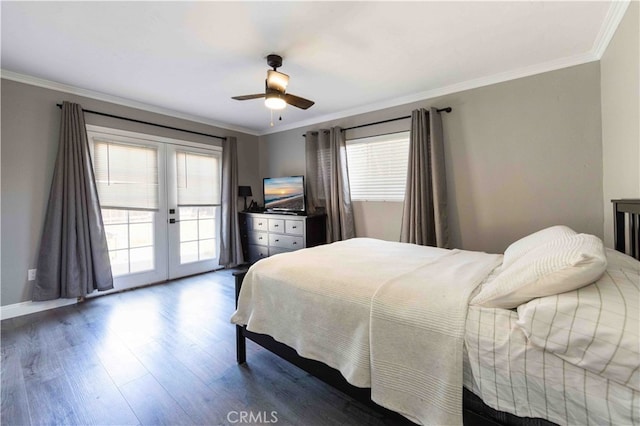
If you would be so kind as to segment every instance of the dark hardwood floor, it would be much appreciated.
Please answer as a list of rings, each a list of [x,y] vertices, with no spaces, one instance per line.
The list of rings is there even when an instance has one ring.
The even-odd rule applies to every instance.
[[[2,321],[1,338],[1,425],[82,425],[169,424],[173,425],[266,424],[291,425],[373,425],[394,424],[393,420],[352,399],[251,342],[247,342],[247,365],[236,365],[234,326],[228,321],[234,310],[234,281],[230,271],[218,271],[149,287],[90,299],[83,303]]]

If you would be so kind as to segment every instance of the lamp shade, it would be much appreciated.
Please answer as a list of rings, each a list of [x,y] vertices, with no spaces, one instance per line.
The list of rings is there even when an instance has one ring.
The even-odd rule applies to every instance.
[[[251,186],[239,186],[238,189],[238,196],[241,197],[251,197],[252,195],[252,193]]]
[[[267,87],[270,89],[274,89],[280,92],[285,92],[288,84],[289,76],[285,74],[272,70],[268,70],[267,79]]]
[[[268,90],[265,97],[265,104],[267,108],[274,110],[280,110],[285,108],[287,104],[284,98],[284,94],[274,90]]]

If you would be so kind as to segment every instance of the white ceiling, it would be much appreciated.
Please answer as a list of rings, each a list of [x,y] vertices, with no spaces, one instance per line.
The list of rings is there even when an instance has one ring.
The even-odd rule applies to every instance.
[[[256,134],[264,134],[400,104],[599,59],[627,7],[627,2],[604,1],[418,2],[1,2],[1,61],[3,77],[48,86],[101,99]],[[282,113],[283,120],[270,129],[270,116],[262,100],[234,101],[231,96],[263,92],[267,66],[265,57],[272,52],[284,56],[284,65],[278,70],[291,76],[287,92],[316,101],[316,105],[305,111],[289,106]]]

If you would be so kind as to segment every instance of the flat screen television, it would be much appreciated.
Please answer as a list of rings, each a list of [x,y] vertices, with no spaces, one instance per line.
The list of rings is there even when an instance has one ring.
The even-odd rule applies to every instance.
[[[305,188],[303,176],[289,176],[287,177],[263,178],[263,188],[265,208],[268,212],[294,213],[298,214],[306,212]]]

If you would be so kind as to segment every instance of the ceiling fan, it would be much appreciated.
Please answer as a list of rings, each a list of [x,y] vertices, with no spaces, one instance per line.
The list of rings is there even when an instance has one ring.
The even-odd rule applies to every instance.
[[[306,110],[315,104],[310,100],[286,93],[286,89],[289,79],[288,75],[278,72],[276,69],[282,66],[282,57],[274,54],[267,55],[267,64],[274,70],[268,70],[265,82],[265,93],[239,96],[232,97],[232,99],[239,100],[247,100],[261,98],[265,98],[265,104],[269,109],[276,110],[285,108],[287,104]]]

